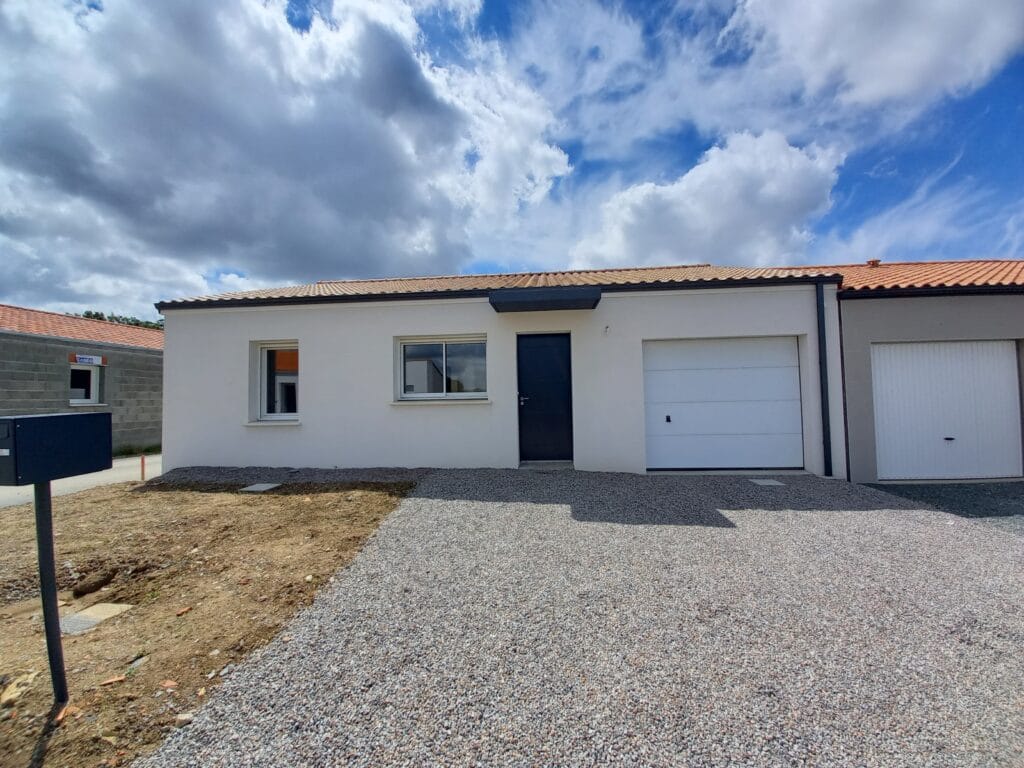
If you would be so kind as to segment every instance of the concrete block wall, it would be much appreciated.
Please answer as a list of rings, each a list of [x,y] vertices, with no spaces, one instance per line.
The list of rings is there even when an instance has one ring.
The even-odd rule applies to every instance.
[[[142,448],[158,445],[161,441],[162,413],[162,351],[92,342],[59,339],[0,331],[0,416],[27,414],[82,412],[108,412],[112,413],[113,445],[115,452],[129,447]],[[100,372],[100,405],[72,406],[69,401],[69,354],[106,356],[107,364]]]

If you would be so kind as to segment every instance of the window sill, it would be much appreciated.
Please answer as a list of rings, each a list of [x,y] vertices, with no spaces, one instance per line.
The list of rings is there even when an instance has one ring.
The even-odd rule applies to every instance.
[[[69,403],[69,407],[108,407],[108,404],[99,402],[77,402],[71,401]]]
[[[455,405],[489,405],[493,402],[488,398],[424,398],[420,399],[408,399],[396,400],[391,402],[391,406],[410,406]]]
[[[245,422],[243,426],[250,427],[296,427],[301,425],[301,423],[298,419],[292,420],[285,420],[262,420]]]

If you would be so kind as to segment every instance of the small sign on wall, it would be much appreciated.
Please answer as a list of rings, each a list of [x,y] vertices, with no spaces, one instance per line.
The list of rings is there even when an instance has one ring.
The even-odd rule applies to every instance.
[[[70,363],[82,365],[94,365],[101,366],[106,365],[107,361],[105,356],[89,355],[82,355],[71,353],[68,357]]]

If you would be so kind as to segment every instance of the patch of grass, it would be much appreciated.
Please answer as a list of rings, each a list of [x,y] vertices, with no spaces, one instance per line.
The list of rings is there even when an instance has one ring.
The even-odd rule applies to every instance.
[[[161,444],[153,444],[155,445],[142,446],[126,445],[121,447],[113,453],[113,458],[121,458],[145,455],[153,455],[161,453],[162,448]]]

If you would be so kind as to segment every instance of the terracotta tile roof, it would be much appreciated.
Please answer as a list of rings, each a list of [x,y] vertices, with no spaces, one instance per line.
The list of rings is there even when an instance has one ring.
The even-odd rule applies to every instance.
[[[890,262],[803,267],[813,273],[823,270],[838,272],[843,276],[842,288],[843,292],[890,290],[960,288],[980,288],[1024,286],[1024,260],[964,260],[960,261]]]
[[[155,349],[163,349],[164,335],[162,330],[138,327],[45,311],[0,304],[0,330],[28,334]]]
[[[374,279],[370,280],[326,281],[303,285],[228,293],[162,302],[156,306],[161,309],[219,303],[272,302],[286,303],[290,300],[329,300],[333,297],[370,297],[469,292],[485,293],[491,290],[506,288],[596,286],[608,288],[634,286],[656,287],[661,284],[700,283],[714,284],[733,281],[764,281],[837,276],[836,271],[826,268],[781,268],[717,267],[706,264],[677,266],[548,272]]]
[[[596,286],[611,289],[633,286],[654,288],[685,283],[713,285],[733,281],[763,281],[842,276],[842,292],[906,289],[1002,287],[1024,286],[1024,260],[966,260],[954,261],[881,263],[876,266],[861,264],[755,268],[751,267],[718,267],[706,264],[656,267],[546,272],[373,279],[368,280],[322,281],[310,284],[227,293],[161,302],[157,306],[159,310],[220,304],[283,303],[366,297],[398,297],[405,295],[476,293],[482,295],[491,290],[506,288]]]

